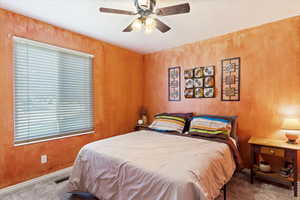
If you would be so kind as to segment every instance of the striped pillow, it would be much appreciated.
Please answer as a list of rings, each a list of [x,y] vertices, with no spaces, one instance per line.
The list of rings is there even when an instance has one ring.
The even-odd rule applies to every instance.
[[[226,138],[230,136],[231,128],[231,122],[228,120],[216,118],[206,117],[193,117],[193,118],[191,122],[190,129],[189,131],[191,134],[204,136],[209,137],[217,137]]]
[[[175,131],[181,133],[182,133],[185,126],[186,120],[185,118],[177,116],[171,116],[167,114],[165,115],[157,115],[156,114],[155,119],[153,122],[149,127],[151,129],[158,131]]]

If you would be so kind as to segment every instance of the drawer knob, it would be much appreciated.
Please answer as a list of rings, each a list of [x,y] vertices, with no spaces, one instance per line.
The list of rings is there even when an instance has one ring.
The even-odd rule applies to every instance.
[[[273,154],[276,152],[274,150],[270,150],[270,153]]]

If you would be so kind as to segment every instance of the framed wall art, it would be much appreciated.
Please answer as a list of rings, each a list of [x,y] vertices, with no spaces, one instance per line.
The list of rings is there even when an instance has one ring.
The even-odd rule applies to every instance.
[[[190,70],[185,70],[184,73],[184,78],[187,79],[192,79],[194,76],[194,70],[192,69],[188,69]]]
[[[240,101],[240,73],[241,61],[239,57],[234,58],[222,59],[222,66],[221,85],[221,100],[224,101]]]
[[[192,69],[184,70],[185,85],[185,89],[184,94],[185,98],[214,98],[215,96],[215,66],[209,66],[205,67],[197,67]]]
[[[181,99],[181,68],[179,67],[170,67],[168,70],[168,97],[169,101],[180,101]]]

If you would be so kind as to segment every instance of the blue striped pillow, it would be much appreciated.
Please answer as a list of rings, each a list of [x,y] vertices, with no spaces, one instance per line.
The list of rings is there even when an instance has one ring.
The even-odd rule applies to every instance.
[[[218,118],[206,117],[193,117],[193,119],[192,119],[189,131],[192,134],[194,134],[208,137],[212,137],[221,136],[222,138],[231,136],[230,135],[231,129],[231,122],[228,120]]]
[[[185,118],[176,116],[164,115],[157,115],[156,117],[155,115],[155,119],[153,122],[149,127],[151,129],[159,131],[175,131],[181,133],[182,133],[185,126],[186,120]]]

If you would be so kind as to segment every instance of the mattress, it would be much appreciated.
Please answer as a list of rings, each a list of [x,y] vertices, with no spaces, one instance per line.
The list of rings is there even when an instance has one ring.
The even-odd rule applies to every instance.
[[[143,130],[98,141],[85,145],[80,151],[75,162],[68,184],[68,190],[73,191],[90,192],[102,200],[200,200],[211,200],[216,198],[220,193],[220,189],[229,181],[233,174],[236,167],[233,156],[227,144],[199,139],[167,134],[147,130]]]

